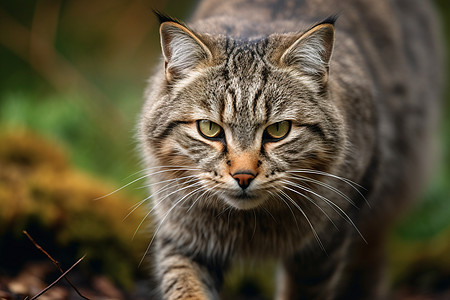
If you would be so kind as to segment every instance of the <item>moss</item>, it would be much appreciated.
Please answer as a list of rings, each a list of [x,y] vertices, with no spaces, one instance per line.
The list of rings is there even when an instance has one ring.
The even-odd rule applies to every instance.
[[[65,255],[64,248],[76,247],[79,253],[89,252],[86,260],[99,267],[99,272],[104,272],[124,286],[130,287],[133,275],[143,254],[148,238],[138,235],[133,242],[131,239],[143,215],[139,209],[123,222],[123,219],[136,199],[122,192],[100,199],[96,199],[106,195],[117,188],[78,170],[71,166],[62,148],[29,132],[17,130],[0,133],[0,236],[20,233],[23,229],[35,233],[50,231],[53,241],[41,240],[42,246],[56,244],[60,249],[49,249]],[[15,245],[0,245],[0,247],[12,247]],[[39,236],[35,236],[36,240],[40,240]],[[75,257],[69,259],[75,261]]]

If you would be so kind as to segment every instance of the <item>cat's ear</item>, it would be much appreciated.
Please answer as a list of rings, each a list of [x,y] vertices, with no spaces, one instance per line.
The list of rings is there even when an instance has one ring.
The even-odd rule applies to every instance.
[[[313,27],[304,33],[290,45],[281,57],[281,64],[288,66],[292,66],[298,68],[302,73],[322,78],[322,80],[326,80],[329,70],[329,62],[332,54],[334,42],[334,26],[335,18],[331,18]]]
[[[168,82],[170,82],[184,77],[193,69],[202,63],[211,60],[212,55],[211,52],[208,48],[193,32],[183,25],[170,19],[161,23],[160,28],[160,36],[162,51],[165,62],[165,75]]]

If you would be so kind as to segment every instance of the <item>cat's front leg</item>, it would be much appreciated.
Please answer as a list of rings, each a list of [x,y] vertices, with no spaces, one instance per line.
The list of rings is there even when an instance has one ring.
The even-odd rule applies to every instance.
[[[156,264],[155,269],[159,284],[159,291],[162,299],[167,300],[214,300],[219,299],[217,291],[217,278],[208,267],[197,261],[174,251],[168,245],[166,249],[159,249],[156,258]]]

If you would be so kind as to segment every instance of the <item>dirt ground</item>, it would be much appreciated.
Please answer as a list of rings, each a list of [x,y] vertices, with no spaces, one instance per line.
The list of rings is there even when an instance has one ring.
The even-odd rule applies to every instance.
[[[75,300],[84,299],[80,295],[84,295],[85,299],[108,300],[123,300],[130,299],[137,300],[152,299],[152,294],[147,286],[147,282],[143,280],[135,285],[132,291],[125,291],[120,289],[110,280],[103,276],[95,276],[86,280],[80,272],[76,270],[76,266],[67,275],[73,287],[63,278],[50,288],[44,293],[37,298],[41,300]],[[5,270],[0,270],[0,300],[13,300],[32,299],[56,280],[61,274],[51,262],[32,262],[26,264],[20,272],[13,276],[9,276],[5,274]],[[421,285],[412,279],[408,284],[398,288],[394,294],[393,300],[450,300],[450,288],[448,278],[441,279],[433,278],[429,275],[423,274],[424,278],[420,278]],[[232,299],[236,300],[247,299],[256,300],[266,300],[266,297],[258,295],[258,291],[249,292],[248,290],[237,295]]]

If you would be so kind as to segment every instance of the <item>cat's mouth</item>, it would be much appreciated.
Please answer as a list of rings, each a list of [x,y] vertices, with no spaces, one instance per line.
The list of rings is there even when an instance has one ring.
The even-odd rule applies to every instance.
[[[249,194],[245,192],[244,192],[236,196],[235,197],[235,198],[241,201],[245,201],[248,200],[250,201],[255,199],[258,198],[256,195]]]
[[[228,195],[225,197],[225,201],[232,206],[236,208],[246,210],[254,208],[258,206],[264,202],[265,201],[265,197],[252,193],[250,193],[243,191],[240,193],[236,194]]]

